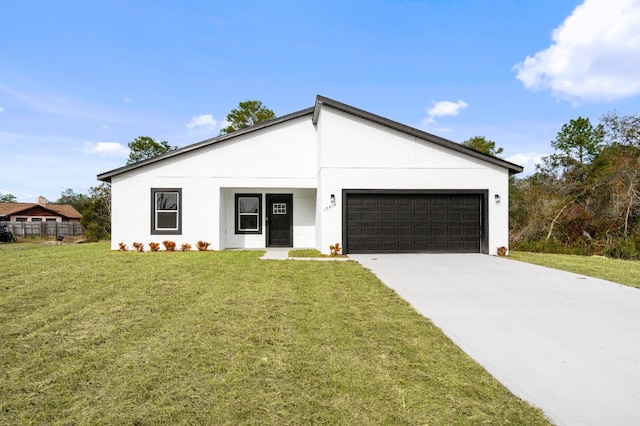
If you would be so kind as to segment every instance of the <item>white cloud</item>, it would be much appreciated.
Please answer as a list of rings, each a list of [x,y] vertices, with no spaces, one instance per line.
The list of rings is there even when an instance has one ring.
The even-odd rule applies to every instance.
[[[133,101],[133,99],[128,97],[126,97],[122,100],[126,103],[132,103]]]
[[[553,44],[545,50],[536,53],[533,57],[527,56],[525,60],[513,67],[525,87],[530,90],[550,89],[555,98],[574,102],[587,101],[610,101],[640,94],[640,80],[637,73],[640,68],[640,0],[585,0],[561,25],[552,32]]]
[[[105,124],[105,125],[102,126],[103,129],[109,129],[110,127],[109,126]]]
[[[129,148],[126,146],[116,142],[99,142],[95,143],[87,142],[86,145],[87,151],[91,154],[97,154],[105,156],[110,156],[114,155],[119,156],[125,156],[129,155]]]
[[[186,127],[192,130],[201,130],[212,131],[216,127],[217,123],[212,114],[201,114],[203,115],[194,116],[186,125]]]
[[[536,168],[536,165],[542,163],[542,158],[550,154],[539,153],[535,152],[527,152],[525,153],[517,153],[507,156],[505,159],[510,162],[514,163],[518,165],[523,166],[524,170],[523,175],[527,176],[533,174]]]
[[[422,126],[427,127],[436,123],[435,117],[450,116],[457,116],[461,110],[467,108],[468,104],[462,100],[458,100],[457,102],[447,101],[433,102],[433,106],[426,110],[427,116],[422,121]]]
[[[1,114],[4,110],[4,109],[1,105],[0,107],[0,112]]]

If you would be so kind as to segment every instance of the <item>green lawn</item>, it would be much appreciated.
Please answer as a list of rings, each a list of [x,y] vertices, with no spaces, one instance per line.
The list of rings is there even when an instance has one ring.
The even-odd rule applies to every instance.
[[[527,252],[511,251],[509,257],[518,260],[548,267],[563,270],[610,281],[633,287],[640,288],[640,261],[636,261],[606,258],[599,256],[585,256]]]
[[[288,255],[290,257],[309,257],[307,258],[316,257],[322,257],[322,255],[320,251],[315,249],[296,249],[288,251]]]
[[[166,424],[246,424],[250,425],[349,424],[357,425],[549,424],[541,412],[516,398],[371,273],[354,262],[262,261],[257,251],[146,253],[109,251],[107,243],[74,245],[0,244],[0,258],[3,275],[0,296],[0,424],[129,425]]]

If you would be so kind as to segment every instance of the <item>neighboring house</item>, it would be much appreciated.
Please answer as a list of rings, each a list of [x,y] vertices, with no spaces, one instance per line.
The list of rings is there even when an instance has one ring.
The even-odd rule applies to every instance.
[[[75,208],[70,205],[56,204],[49,204],[44,197],[38,197],[38,203],[8,203],[0,202],[0,220],[14,222],[80,222],[81,215]]]
[[[346,253],[421,252],[477,252],[495,254],[499,246],[508,247],[508,180],[510,175],[521,172],[522,167],[498,158],[483,154],[450,141],[318,95],[313,107],[244,129],[187,146],[147,160],[98,175],[99,180],[112,183],[112,249],[117,249],[119,243],[174,241],[179,245],[203,240],[211,243],[210,249],[282,247],[311,247],[327,253],[331,244],[340,243]]]

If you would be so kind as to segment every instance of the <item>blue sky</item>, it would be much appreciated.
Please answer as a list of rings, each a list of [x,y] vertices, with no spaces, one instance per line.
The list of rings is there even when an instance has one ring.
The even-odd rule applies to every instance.
[[[39,194],[54,202],[67,187],[80,194],[99,184],[95,175],[126,164],[128,143],[141,134],[182,147],[217,135],[228,112],[243,100],[258,99],[281,116],[313,105],[317,93],[460,143],[477,134],[497,142],[507,159],[522,165],[530,173],[537,158],[551,152],[550,142],[565,122],[582,115],[596,123],[603,114],[615,110],[623,114],[640,114],[640,0],[536,0],[325,1],[305,2],[277,1],[76,1],[0,1],[0,149],[0,193],[11,193],[23,202],[33,202]]]

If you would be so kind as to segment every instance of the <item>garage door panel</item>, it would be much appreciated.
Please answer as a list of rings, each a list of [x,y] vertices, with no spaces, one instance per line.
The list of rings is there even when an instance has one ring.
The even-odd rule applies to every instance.
[[[454,221],[459,222],[462,218],[462,212],[459,210],[448,210],[446,213],[448,222],[449,221]]]
[[[462,226],[451,226],[447,227],[447,236],[454,237],[458,237],[463,236],[463,230]]]
[[[364,203],[363,204],[367,206],[379,206],[380,204],[380,196],[375,196],[373,197],[368,197],[364,199]]]
[[[364,214],[363,210],[350,209],[347,214],[348,220],[351,221],[359,221],[363,219],[364,215]]]
[[[398,231],[396,226],[382,226],[382,235],[386,237],[397,237],[398,235]]]
[[[349,237],[354,236],[354,237],[363,235],[364,231],[364,227],[359,225],[355,225],[350,227],[347,229],[347,234]]]
[[[397,227],[398,236],[403,237],[413,236],[416,231],[417,233],[417,229],[416,228],[414,232],[414,227],[409,225],[401,225]]]
[[[431,198],[430,203],[431,205],[436,206],[444,206],[446,203],[446,197],[441,195],[433,195]]]
[[[398,212],[396,211],[384,211],[384,209],[381,213],[381,217],[380,215],[382,221],[392,221],[394,222],[398,220]]]
[[[463,229],[463,235],[466,237],[478,237],[478,239],[481,235],[480,230],[480,228],[476,226],[464,226]]]
[[[385,252],[397,252],[399,249],[398,245],[398,241],[383,241],[382,244],[382,251]]]
[[[483,235],[482,222],[483,194],[385,194],[347,194],[346,204],[347,208],[346,221],[347,251],[354,253],[398,252],[442,251],[465,252],[480,252]]]
[[[414,216],[416,221],[427,221],[431,220],[431,212],[422,210],[417,210],[419,211],[416,211]]]
[[[430,228],[431,230],[431,235],[435,236],[433,237],[446,236],[447,233],[446,226],[439,226],[435,225]]]
[[[395,199],[395,205],[404,206],[408,206],[413,205],[414,201],[411,195],[393,195],[389,197],[391,197]]]
[[[464,210],[462,216],[462,220],[467,221],[478,221],[479,217],[478,216],[478,211],[474,210]]]
[[[415,229],[414,227],[416,237],[426,237],[430,235],[431,235],[430,228],[430,226],[415,226]]]
[[[444,222],[446,219],[446,212],[444,211],[432,211],[430,216],[432,221],[437,222]]]
[[[369,209],[364,211],[364,215],[363,220],[368,221],[379,221],[381,217],[381,212],[378,210],[376,210]]]
[[[371,226],[372,225],[368,225],[364,227],[364,236],[380,236],[381,234],[380,226],[375,225]]]

